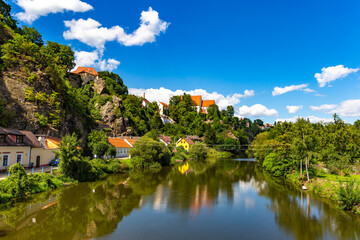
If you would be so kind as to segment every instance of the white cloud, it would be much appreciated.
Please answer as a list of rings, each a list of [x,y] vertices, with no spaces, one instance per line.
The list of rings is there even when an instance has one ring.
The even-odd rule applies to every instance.
[[[67,11],[80,12],[84,12],[94,9],[91,5],[86,3],[79,0],[16,0],[15,3],[25,11],[18,13],[17,12],[16,17],[22,21],[29,23],[31,23],[37,19],[41,16],[45,16],[51,13],[55,13]]]
[[[323,72],[319,73],[316,73],[314,76],[317,80],[320,87],[324,87],[330,82],[337,80],[337,79],[345,77],[351,73],[354,73],[358,71],[360,69],[356,68],[353,69],[349,68],[343,66],[345,65],[336,65],[338,66],[334,66],[325,68],[325,67],[320,70]]]
[[[344,101],[339,104],[325,104],[318,106],[310,106],[311,109],[315,111],[321,111],[325,112],[329,114],[332,114],[336,113],[344,117],[360,117],[360,99],[351,99],[353,100],[348,100]]]
[[[67,21],[64,21],[65,25],[69,29],[62,34],[66,40],[77,40],[90,46],[100,49],[104,48],[105,43],[109,41],[117,41],[121,44],[127,46],[141,46],[146,43],[150,43],[155,42],[156,38],[160,33],[165,32],[169,25],[169,23],[161,20],[157,11],[153,10],[151,7],[146,11],[142,11],[140,19],[140,27],[130,34],[127,34],[121,26],[114,26],[110,28],[102,27],[101,23],[93,19],[89,18],[87,20],[83,19]]]
[[[289,113],[293,114],[302,109],[304,107],[301,105],[297,106],[286,106],[287,109]]]
[[[246,116],[244,117],[252,116],[256,117],[265,116],[278,116],[278,114],[277,110],[273,109],[269,109],[263,105],[259,104],[256,104],[249,107],[244,105],[239,108],[237,114],[240,116]]]
[[[180,90],[180,89],[174,91],[162,87],[158,89],[142,89],[130,88],[129,93],[134,95],[141,96],[144,92],[146,95],[146,99],[152,102],[155,101],[161,101],[169,104],[169,99],[173,96],[179,95],[183,95],[184,93],[192,95],[201,95],[204,100],[215,100],[216,104],[218,105],[220,109],[224,109],[231,104],[233,106],[239,103],[241,98],[249,97],[254,95],[254,90],[245,90],[243,94],[236,93],[232,95],[225,96],[222,94],[215,92],[210,93],[203,89],[197,89],[189,91]]]
[[[103,55],[102,51],[96,50],[92,52],[80,51],[75,51],[75,59],[76,65],[75,69],[79,66],[95,67],[103,71],[108,70],[106,71],[111,71],[117,68],[120,63],[120,62],[114,59],[102,59]]]
[[[308,84],[303,84],[299,85],[294,85],[283,87],[284,88],[278,87],[274,87],[274,90],[272,91],[272,95],[275,96],[283,94],[289,92],[297,90],[302,90],[308,92],[312,90],[313,91],[312,89],[307,88]]]
[[[316,106],[310,106],[310,110],[311,109],[314,111],[325,111],[330,110],[336,108],[337,105],[333,104],[322,104],[324,105]]]
[[[351,100],[348,100],[344,101],[329,113],[333,114],[336,113],[340,115],[340,116],[349,117],[360,117],[360,99],[355,99]]]
[[[312,123],[325,122],[331,122],[334,120],[330,118],[322,118],[314,116],[306,116],[308,117],[303,117],[301,118],[307,119]],[[295,116],[297,117],[287,118],[280,118],[276,119],[276,122],[296,122],[298,118],[300,118],[299,116]]]

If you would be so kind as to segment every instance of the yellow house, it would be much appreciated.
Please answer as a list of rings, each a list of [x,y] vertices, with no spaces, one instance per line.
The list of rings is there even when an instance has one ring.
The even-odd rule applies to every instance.
[[[53,151],[57,149],[56,141],[52,139],[38,138],[30,131],[23,131],[11,129],[0,128],[0,171],[6,171],[10,166],[14,164],[19,163],[26,168],[32,167],[39,167],[44,166],[50,164],[48,163],[56,157]]]
[[[182,146],[185,150],[189,151],[190,148],[194,143],[191,139],[187,138],[181,138],[177,141],[176,146],[177,147],[178,147]]]

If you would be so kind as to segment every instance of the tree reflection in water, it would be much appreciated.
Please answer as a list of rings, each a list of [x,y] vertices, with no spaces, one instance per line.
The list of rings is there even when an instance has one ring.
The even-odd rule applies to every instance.
[[[263,173],[262,169],[253,162],[238,162],[230,160],[226,161],[203,163],[189,162],[189,168],[183,173],[178,170],[180,166],[165,168],[158,170],[135,171],[127,175],[112,175],[102,181],[87,183],[82,183],[49,193],[39,194],[25,202],[16,203],[2,212],[3,218],[0,222],[0,234],[4,234],[8,239],[84,239],[109,236],[117,230],[122,221],[134,211],[140,211],[145,206],[155,212],[163,212],[192,219],[197,217],[204,210],[213,211],[222,204],[230,208],[239,205],[239,199],[243,199],[246,209],[255,213],[259,210],[257,200],[266,199],[267,208],[272,214],[274,220],[280,231],[290,238],[301,239],[335,238],[344,239],[354,239],[359,238],[359,223],[349,215],[341,212],[316,199],[312,198],[306,193],[295,189]],[[230,233],[235,239],[240,233],[235,228]],[[248,195],[247,190],[253,191],[256,195]],[[49,206],[42,210],[43,206]]]

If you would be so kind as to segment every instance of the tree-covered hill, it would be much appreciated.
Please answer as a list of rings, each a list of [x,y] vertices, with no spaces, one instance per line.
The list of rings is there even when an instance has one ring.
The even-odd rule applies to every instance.
[[[197,135],[204,138],[207,145],[219,145],[223,150],[238,151],[240,144],[247,144],[259,132],[262,121],[252,122],[248,119],[240,119],[234,116],[234,109],[231,105],[225,110],[221,110],[215,105],[209,107],[207,115],[196,112],[190,97],[186,95],[173,97],[170,101],[170,110],[168,114],[175,122],[175,124],[163,124],[158,109],[157,103],[150,103],[147,107],[142,107],[142,98],[129,94],[126,86],[119,75],[109,72],[99,72],[99,80],[89,79],[89,81],[83,81],[80,76],[69,73],[75,67],[74,53],[69,46],[50,41],[44,42],[40,33],[34,27],[20,26],[11,16],[11,7],[3,1],[0,1],[0,126],[26,130],[61,137],[66,134],[76,132],[84,141],[89,132],[93,130],[106,129],[110,135],[116,136],[123,135],[143,135],[152,130],[177,138],[187,135]]]

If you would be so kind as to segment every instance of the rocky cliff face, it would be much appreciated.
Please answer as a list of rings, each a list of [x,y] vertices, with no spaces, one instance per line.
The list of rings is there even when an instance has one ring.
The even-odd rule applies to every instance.
[[[102,107],[99,103],[95,103],[94,108],[97,108],[100,113],[101,119],[97,121],[93,119],[93,125],[89,123],[89,119],[85,119],[66,108],[66,99],[59,95],[59,106],[54,108],[49,98],[54,90],[54,85],[44,73],[40,72],[36,72],[35,80],[29,82],[28,76],[20,69],[15,68],[3,72],[0,76],[0,100],[5,104],[5,111],[11,114],[11,120],[7,122],[7,127],[17,129],[28,130],[40,134],[46,134],[59,137],[69,133],[76,132],[82,136],[82,140],[85,140],[87,133],[93,129],[98,130],[105,127],[112,129],[112,135],[123,135],[128,133],[128,120],[122,116],[121,109],[123,109],[122,99],[116,96],[109,96],[106,94],[102,94],[106,88],[106,84],[104,80],[99,78],[94,81],[90,87],[94,92],[104,98],[109,99]],[[34,97],[44,93],[45,101],[35,99],[32,101],[27,100],[30,88]],[[57,126],[51,124],[51,118],[57,110],[59,112],[60,124]],[[82,84],[77,85],[73,83],[80,79],[70,75],[71,85],[83,88]],[[42,116],[47,117],[47,125],[41,117]]]

